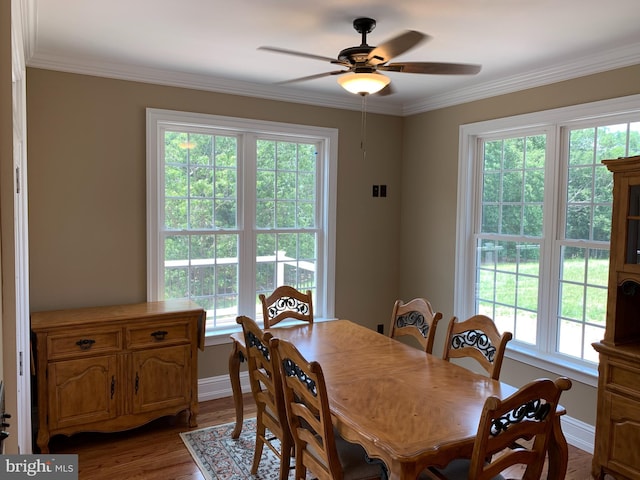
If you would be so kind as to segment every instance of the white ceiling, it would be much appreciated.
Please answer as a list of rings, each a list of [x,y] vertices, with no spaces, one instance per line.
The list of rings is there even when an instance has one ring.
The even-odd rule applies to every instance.
[[[432,38],[392,61],[427,61],[482,64],[482,71],[474,76],[424,75],[388,72],[396,93],[384,97],[372,96],[367,100],[370,111],[408,114],[629,65],[640,63],[640,2],[633,0],[234,0],[22,0],[25,12],[27,65],[37,67],[182,86],[348,108],[360,108],[360,98],[341,89],[334,76],[283,86],[274,83],[338,69],[327,62],[257,50],[261,46],[279,47],[334,58],[341,49],[359,45],[361,38],[351,24],[356,17],[368,16],[377,20],[377,26],[368,36],[368,44],[374,46],[409,29],[426,33]]]

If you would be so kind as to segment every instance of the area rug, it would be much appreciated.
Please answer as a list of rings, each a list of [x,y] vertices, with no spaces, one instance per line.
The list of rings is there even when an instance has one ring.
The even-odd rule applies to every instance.
[[[264,447],[258,471],[254,477],[250,472],[255,444],[256,419],[252,418],[244,421],[242,432],[237,440],[230,437],[236,423],[224,424],[180,433],[181,438],[204,476],[208,480],[240,480],[249,479],[266,480],[279,479],[279,459],[268,447]],[[290,478],[294,478],[293,469],[290,470]]]

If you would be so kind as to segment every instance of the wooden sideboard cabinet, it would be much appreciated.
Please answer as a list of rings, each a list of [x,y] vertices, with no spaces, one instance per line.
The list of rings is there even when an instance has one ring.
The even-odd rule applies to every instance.
[[[31,313],[31,324],[36,369],[38,424],[37,444],[43,454],[49,452],[48,444],[51,437],[57,434],[71,435],[83,431],[106,432],[121,431],[139,426],[160,417],[187,411],[189,426],[195,428],[198,409],[197,380],[197,350],[204,347],[205,311],[189,300],[167,300],[169,301]]]
[[[592,345],[599,354],[598,403],[595,442],[592,471],[594,477],[602,480],[607,473],[617,478],[640,479],[640,361],[640,156],[602,161],[613,174],[614,179],[609,278],[605,335],[603,340]]]

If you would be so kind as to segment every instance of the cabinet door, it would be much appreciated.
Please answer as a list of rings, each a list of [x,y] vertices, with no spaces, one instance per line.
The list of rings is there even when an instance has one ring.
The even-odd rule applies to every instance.
[[[112,419],[117,416],[117,398],[122,394],[118,391],[121,387],[117,381],[117,356],[111,355],[49,363],[48,381],[49,403],[49,426],[51,430]]]
[[[178,407],[188,408],[191,400],[191,345],[181,345],[179,346],[159,348],[144,350],[132,353],[133,405],[133,413],[142,413],[165,408]]]
[[[611,394],[611,408],[609,442],[609,468],[621,473],[630,478],[640,478],[640,451],[638,447],[640,443],[640,407],[638,399],[630,399],[619,395]]]

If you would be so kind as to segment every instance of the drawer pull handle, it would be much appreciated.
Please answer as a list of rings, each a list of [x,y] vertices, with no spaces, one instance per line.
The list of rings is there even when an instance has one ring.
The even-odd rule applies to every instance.
[[[84,339],[77,341],[75,344],[79,346],[81,350],[86,350],[90,349],[95,342],[95,340],[91,339]]]
[[[135,383],[135,392],[136,396],[138,394],[139,386],[139,377],[138,372],[136,372]]]
[[[157,340],[164,340],[167,334],[169,333],[166,331],[160,330],[152,333],[150,334]]]
[[[111,399],[113,399],[115,391],[115,376],[112,376],[111,385]]]

